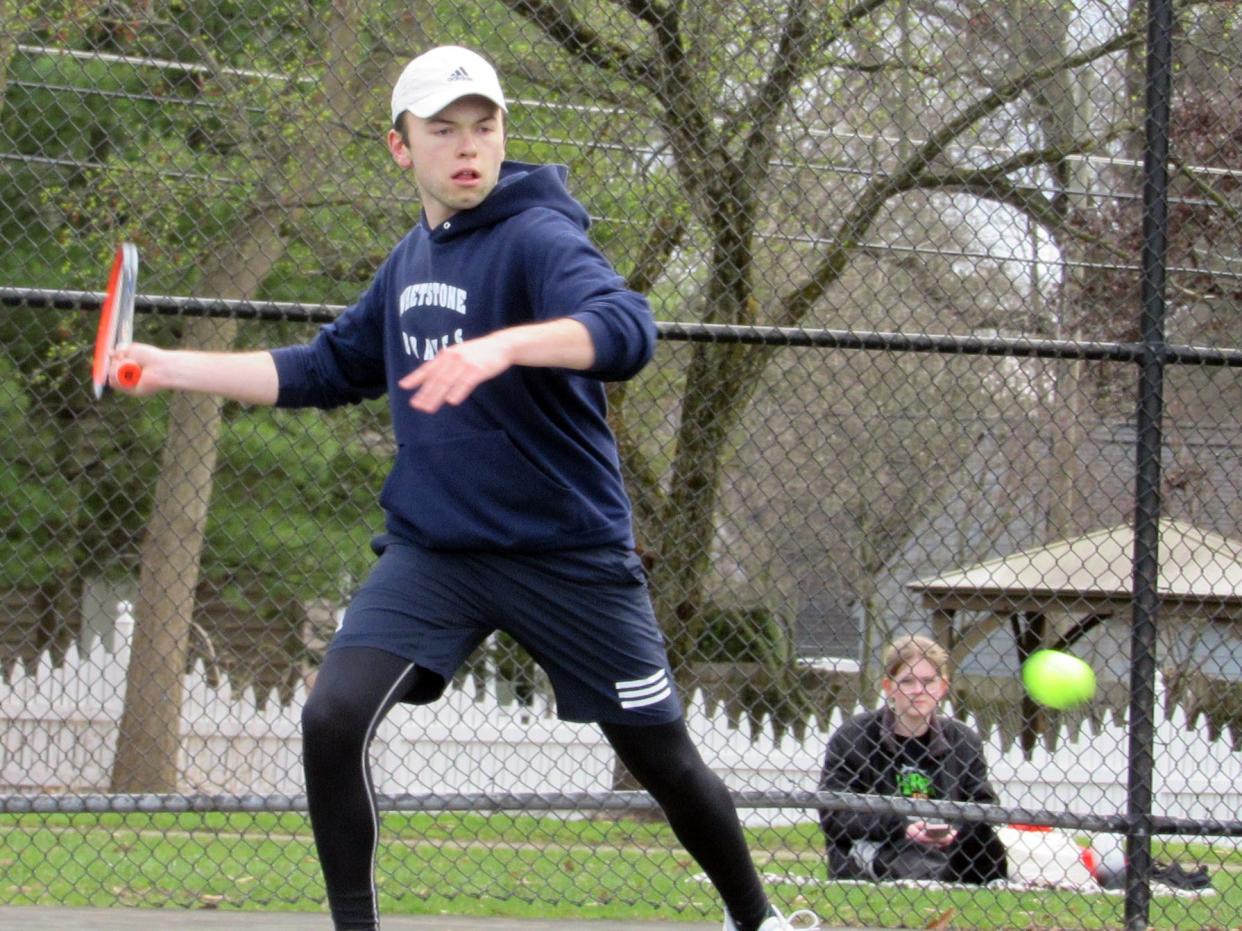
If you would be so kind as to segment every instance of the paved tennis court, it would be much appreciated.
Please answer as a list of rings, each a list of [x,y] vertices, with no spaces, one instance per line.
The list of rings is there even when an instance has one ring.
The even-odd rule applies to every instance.
[[[35,906],[21,907],[0,907],[0,931],[158,931],[189,929],[195,931],[330,931],[328,916],[300,914],[295,912],[211,911],[185,911],[177,909],[47,909]],[[708,931],[720,931],[721,922],[651,921],[594,921],[583,919],[540,920],[536,919],[458,919],[454,917],[414,917],[395,915],[384,919],[384,931]]]
[[[30,907],[0,907],[0,931],[160,931],[330,931],[330,922],[324,914],[138,909],[85,909]],[[536,919],[390,916],[383,919],[383,931],[709,931],[720,931],[722,922],[621,921],[578,919],[540,920]]]
[[[222,911],[188,911],[173,909],[82,909],[27,907],[0,907],[0,931],[35,929],[46,931],[192,931],[330,931],[331,923],[325,914]],[[595,921],[587,920],[529,920],[509,918],[480,918],[383,916],[382,931],[576,931],[704,931],[709,928],[720,931],[721,922],[712,923]]]

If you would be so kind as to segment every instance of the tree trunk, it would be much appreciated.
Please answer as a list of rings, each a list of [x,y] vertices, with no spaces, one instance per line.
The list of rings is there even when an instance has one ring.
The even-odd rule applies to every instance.
[[[704,576],[710,561],[717,503],[730,435],[748,406],[758,376],[772,351],[767,347],[727,344],[695,344],[687,375],[669,491],[656,530],[658,537],[655,547],[659,557],[651,577],[656,614],[667,636],[671,663],[679,676],[687,675],[701,628],[700,612]],[[743,210],[741,216],[726,217],[717,224],[712,276],[707,297],[712,323],[753,324],[755,305],[751,284],[753,228]],[[744,198],[721,197],[720,204],[739,204]]]
[[[170,402],[169,425],[151,519],[141,553],[141,569],[126,698],[112,777],[113,792],[176,792],[183,679],[217,451],[222,402],[215,397],[176,394]],[[268,182],[259,189],[269,192],[269,206],[258,209],[237,226],[228,241],[209,251],[208,270],[196,292],[204,297],[225,294],[253,297],[288,243],[281,230],[297,224],[297,205],[318,190],[333,170],[334,141],[340,140],[341,124],[337,123],[319,141],[315,156],[296,159],[298,174],[290,180],[282,171],[291,150],[271,153]],[[359,111],[364,88],[355,69],[360,3],[339,2],[329,26],[323,48],[329,71],[321,85],[328,100],[308,101],[344,118]],[[187,326],[186,345],[202,350],[227,350],[236,336],[237,321],[202,319]]]
[[[170,401],[170,431],[164,447],[153,512],[141,553],[141,568],[127,689],[111,783],[112,792],[176,792],[178,785],[181,705],[184,667],[217,450],[221,405],[220,399],[204,395],[176,394]],[[237,322],[201,319],[188,326],[187,340],[205,349],[224,349],[232,345]]]
[[[214,474],[223,402],[215,396],[177,393],[170,399],[168,436],[164,446],[151,517],[141,551],[141,565],[127,691],[112,779],[113,792],[176,792],[183,675],[187,661],[189,637]],[[262,212],[239,225],[234,242],[213,251],[213,264],[196,290],[201,294],[221,294],[237,288],[246,296],[253,295],[286,245],[274,224]],[[230,349],[237,334],[237,320],[198,318],[187,325],[185,344],[208,352]]]
[[[21,3],[17,0],[0,0],[0,114],[4,109],[7,92],[8,77],[11,60],[16,48],[15,38],[23,32],[27,21],[21,17],[22,12],[29,16],[33,14],[34,6]]]

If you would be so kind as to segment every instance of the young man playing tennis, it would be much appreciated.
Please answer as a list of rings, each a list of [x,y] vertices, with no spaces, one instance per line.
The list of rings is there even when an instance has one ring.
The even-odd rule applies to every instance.
[[[602,381],[631,378],[652,356],[656,332],[648,305],[628,288],[586,237],[587,213],[566,191],[564,169],[504,161],[506,104],[496,73],[484,59],[465,48],[439,47],[411,61],[394,87],[388,146],[397,166],[412,172],[422,200],[422,218],[383,263],[365,294],[309,344],[256,353],[208,354],[135,345],[116,353],[113,368],[130,358],[144,367],[136,394],[165,389],[211,392],[246,403],[327,408],[389,394],[398,456],[380,496],[388,531],[372,543],[380,560],[351,602],[325,657],[303,715],[305,775],[312,823],[336,929],[377,929],[379,923],[374,877],[379,825],[366,750],[382,718],[397,702],[434,702],[463,661],[495,629],[507,631],[541,664],[553,683],[562,719],[598,722],[622,762],[662,806],[677,836],[713,881],[726,905],[725,931],[786,931],[797,926],[770,906],[751,860],[729,792],[703,762],[688,736],[640,561],[633,551],[630,505],[621,480],[615,441],[606,423]]]

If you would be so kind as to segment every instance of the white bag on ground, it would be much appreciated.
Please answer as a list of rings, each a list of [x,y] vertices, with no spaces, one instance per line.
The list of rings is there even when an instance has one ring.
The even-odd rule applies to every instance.
[[[1058,829],[1035,827],[1006,826],[998,826],[997,833],[1007,850],[1010,882],[1043,887],[1098,890],[1099,886],[1091,874],[1084,859],[1085,847],[1079,845],[1071,835]]]

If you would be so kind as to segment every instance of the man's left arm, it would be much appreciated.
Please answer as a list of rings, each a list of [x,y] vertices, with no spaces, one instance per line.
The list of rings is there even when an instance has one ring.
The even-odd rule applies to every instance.
[[[581,323],[590,333],[595,358],[582,371],[585,376],[604,381],[629,380],[651,360],[657,339],[653,312],[645,296],[631,289],[581,228],[564,216],[547,210],[534,218],[521,239],[518,260],[521,266],[527,298],[535,320],[548,321],[569,317]]]
[[[575,319],[567,317],[543,322],[510,327],[448,347],[401,379],[399,386],[413,392],[410,403],[414,410],[432,414],[445,404],[458,405],[464,402],[479,384],[497,376],[513,366],[551,367],[585,371],[592,366],[596,356],[593,338],[586,325]]]

